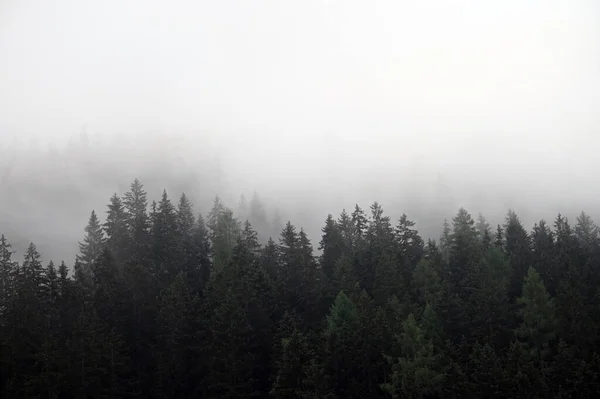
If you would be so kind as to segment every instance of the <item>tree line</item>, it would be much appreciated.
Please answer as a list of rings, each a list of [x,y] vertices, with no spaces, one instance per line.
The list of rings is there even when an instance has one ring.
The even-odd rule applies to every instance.
[[[281,226],[280,237],[262,238],[249,220],[240,219],[217,198],[207,215],[197,214],[184,193],[175,204],[164,191],[160,200],[149,203],[142,183],[137,178],[123,196],[112,195],[103,221],[92,211],[74,265],[42,263],[35,245],[31,244],[20,262],[14,260],[9,240],[0,236],[0,397],[8,398],[248,398],[429,398],[474,397],[572,398],[591,397],[600,392],[600,237],[597,225],[583,212],[572,226],[561,214],[550,224],[542,220],[528,232],[513,211],[509,211],[504,224],[492,228],[480,214],[476,221],[464,208],[443,225],[440,240],[423,240],[406,214],[394,223],[377,203],[326,217],[316,256],[309,236],[289,222]]]

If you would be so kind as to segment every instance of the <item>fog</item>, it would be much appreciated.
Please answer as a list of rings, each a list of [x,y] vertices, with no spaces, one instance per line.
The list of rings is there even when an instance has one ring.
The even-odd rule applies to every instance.
[[[255,190],[263,199],[272,218],[277,209],[282,218],[305,228],[317,247],[320,229],[327,214],[378,201],[394,219],[405,211],[425,236],[437,236],[445,217],[450,219],[461,205],[474,215],[481,212],[493,223],[501,223],[509,207],[514,209],[529,229],[541,217],[551,221],[559,211],[573,219],[582,209],[600,221],[600,188],[595,181],[600,143],[600,6],[595,0],[517,1],[434,0],[417,1],[182,1],[0,0],[0,230],[19,248],[34,240],[47,258],[72,260],[91,209],[103,215],[112,192],[123,194],[134,177],[139,177],[155,200],[165,187],[174,200],[184,191],[193,198],[198,212],[206,213],[216,193],[234,210],[241,192],[249,199]]]

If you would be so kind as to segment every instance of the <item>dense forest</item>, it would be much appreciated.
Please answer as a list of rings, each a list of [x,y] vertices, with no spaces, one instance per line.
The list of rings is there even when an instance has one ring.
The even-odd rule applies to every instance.
[[[211,209],[202,216],[183,193],[176,201],[164,191],[160,200],[149,202],[144,186],[137,178],[123,196],[112,195],[105,212],[91,212],[74,264],[42,264],[41,255],[32,242],[21,261],[14,259],[9,237],[0,236],[0,396],[4,398],[268,398],[393,398],[506,397],[547,398],[592,397],[600,391],[600,237],[597,225],[583,212],[573,224],[560,214],[552,222],[540,221],[528,232],[514,211],[509,211],[503,224],[492,228],[481,214],[475,219],[462,207],[451,220],[440,221],[441,232],[439,240],[423,240],[406,214],[393,222],[377,202],[363,210],[359,205],[326,218],[319,243],[312,243],[303,229],[282,221],[274,238],[258,201],[241,202],[234,213],[217,196]]]

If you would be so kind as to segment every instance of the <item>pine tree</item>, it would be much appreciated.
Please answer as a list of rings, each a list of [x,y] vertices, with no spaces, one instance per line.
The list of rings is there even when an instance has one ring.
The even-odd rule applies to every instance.
[[[84,272],[88,274],[91,270],[92,265],[102,252],[104,248],[104,234],[100,223],[96,215],[95,211],[92,211],[89,219],[88,224],[84,230],[86,234],[84,238],[84,241],[79,243],[79,251],[80,253],[77,257],[78,261],[80,262]]]
[[[4,317],[7,311],[14,292],[15,275],[17,267],[16,262],[12,261],[12,256],[14,252],[10,244],[3,234],[0,237],[0,322],[3,326],[5,324]]]
[[[13,379],[16,366],[13,355],[14,339],[13,331],[18,317],[18,303],[16,299],[17,294],[16,289],[18,266],[17,262],[12,261],[13,252],[10,244],[3,234],[0,237],[0,389],[2,393],[8,397],[11,380]]]
[[[499,250],[503,250],[504,246],[504,232],[502,226],[498,223],[494,239],[494,245],[495,247],[501,249]]]
[[[534,268],[530,267],[523,284],[522,295],[516,302],[522,307],[519,312],[522,322],[516,331],[517,336],[520,337],[530,350],[530,356],[538,362],[543,372],[544,366],[544,362],[549,354],[551,342],[556,338],[556,321],[554,301],[547,292],[543,282],[540,276]]]
[[[359,277],[362,287],[372,294],[378,304],[383,305],[391,295],[401,296],[406,294],[406,287],[401,268],[397,259],[397,250],[395,243],[394,231],[391,225],[389,217],[383,215],[383,210],[380,204],[376,202],[371,207],[371,220],[368,227],[367,234],[366,252],[368,256],[359,273]]]
[[[342,291],[337,296],[327,317],[324,335],[325,341],[325,351],[324,370],[329,378],[331,391],[339,397],[350,398],[360,398],[360,386],[359,376],[360,365],[358,361],[359,346],[358,335],[358,316],[356,307],[350,298]]]
[[[521,223],[518,217],[514,211],[510,210],[506,219],[505,229],[504,227],[506,240],[505,245],[505,250],[508,256],[512,272],[512,276],[509,285],[509,297],[513,299],[519,296],[522,282],[531,263],[531,259],[530,238]]]
[[[306,338],[301,332],[295,329],[290,336],[281,340],[282,353],[276,364],[277,374],[271,391],[271,395],[276,398],[287,399],[299,399],[303,397],[302,395],[307,374],[307,369],[310,364],[311,356]]]
[[[430,260],[426,259],[422,259],[417,265],[413,273],[412,279],[413,285],[413,291],[417,303],[421,306],[423,306],[427,303],[437,306],[442,305],[439,303],[442,298],[442,282],[438,272],[433,266]]]
[[[127,251],[131,246],[129,234],[127,227],[128,215],[120,198],[116,193],[110,198],[110,202],[108,206],[106,221],[103,226],[106,237],[105,247],[110,251],[119,264],[124,263],[127,259]]]
[[[511,319],[509,312],[508,284],[510,277],[509,265],[504,254],[500,249],[493,247],[486,251],[473,275],[472,284],[473,290],[470,297],[473,328],[471,332],[475,339],[481,343],[487,343],[492,346],[499,347],[507,345],[510,338],[510,334],[507,328]]]
[[[552,295],[556,295],[556,289],[558,285],[558,265],[554,257],[555,253],[554,242],[554,234],[544,220],[540,220],[540,222],[535,224],[531,235],[532,241],[532,252],[533,266],[540,274],[544,281],[548,291]]]
[[[185,274],[180,272],[162,296],[158,324],[159,332],[158,336],[159,346],[157,364],[157,384],[162,397],[168,398],[188,396],[197,391],[197,386],[201,376],[198,375],[198,359],[200,352],[199,330],[200,326],[197,311],[199,304],[198,299],[193,292],[187,285]]]
[[[451,336],[458,340],[464,336],[468,341],[472,340],[473,322],[472,315],[474,311],[473,307],[474,303],[473,296],[478,288],[478,271],[482,250],[472,216],[462,207],[453,219],[452,231],[449,237],[450,245],[449,262],[442,270],[442,276],[444,283],[443,317],[445,321],[445,327]]]
[[[419,235],[417,230],[413,228],[415,225],[414,221],[409,220],[406,214],[402,214],[395,230],[398,247],[400,266],[403,272],[403,278],[405,285],[404,289],[407,290],[415,268],[417,264],[424,255],[424,244],[423,240]]]
[[[365,236],[368,225],[368,221],[366,217],[364,212],[358,204],[356,204],[351,216],[353,227],[354,225],[354,235],[358,241]]]
[[[324,277],[316,259],[313,254],[313,250],[311,242],[302,228],[299,234],[299,249],[301,273],[301,288],[300,301],[303,311],[303,315],[309,328],[318,325],[326,309],[322,309],[321,301],[323,290],[323,283]]]
[[[403,397],[416,398],[440,395],[445,375],[436,368],[439,367],[431,340],[426,339],[414,316],[411,313],[403,324],[403,333],[397,338],[400,340],[402,353],[399,358],[388,358],[392,371],[389,383],[382,384],[382,389],[395,398]]]
[[[440,250],[442,254],[442,258],[445,263],[448,263],[450,260],[450,253],[452,245],[451,242],[451,227],[447,219],[444,219],[442,234],[440,238]]]
[[[151,232],[153,272],[156,278],[164,284],[169,285],[184,266],[185,262],[181,255],[181,241],[179,237],[178,215],[165,190],[164,190],[160,201],[157,206],[156,211],[152,218],[152,225]]]
[[[177,209],[177,229],[180,237],[184,239],[191,236],[196,222],[193,211],[193,207],[184,192],[180,197]]]
[[[208,229],[201,214],[196,218],[196,222],[192,232],[192,251],[189,260],[190,270],[188,270],[189,275],[188,277],[192,288],[198,293],[201,291],[209,280],[212,267],[211,257],[212,251]]]
[[[497,398],[506,398],[505,388],[506,382],[501,378],[502,374],[502,366],[500,358],[489,344],[484,344],[476,343],[473,347],[469,356],[467,372],[469,376],[469,394],[474,397]]]
[[[213,240],[212,244],[213,254],[213,267],[215,272],[219,272],[230,261],[235,245],[240,234],[240,223],[233,215],[232,211],[230,209],[224,208],[214,223],[212,234],[213,234]]]
[[[300,289],[302,282],[302,271],[300,251],[300,239],[295,227],[288,221],[281,233],[279,240],[278,251],[278,256],[280,264],[278,272],[277,280],[282,292],[280,296],[288,310],[295,310],[299,312],[301,292]]]
[[[352,293],[359,291],[359,286],[358,281],[351,258],[347,255],[343,255],[340,259],[338,259],[335,265],[332,280],[333,280],[332,287],[333,297],[341,291]]]
[[[132,246],[130,250],[131,261],[135,263],[141,264],[145,262],[147,256],[150,243],[149,232],[150,224],[147,207],[148,209],[147,195],[142,183],[136,178],[130,186],[130,191],[125,193],[123,203],[126,210],[128,228]]]
[[[353,222],[351,215],[347,213],[345,209],[343,209],[336,223],[338,229],[342,240],[343,248],[347,251],[352,251],[355,246],[355,234]]]
[[[476,227],[478,232],[479,238],[481,241],[483,247],[486,251],[489,248],[492,242],[492,232],[489,224],[484,216],[480,212],[478,215]]]
[[[26,397],[36,393],[35,379],[43,372],[42,364],[36,361],[38,352],[42,350],[45,334],[47,327],[46,321],[47,287],[44,268],[40,260],[41,256],[33,243],[28,247],[21,266],[18,270],[15,283],[16,293],[15,301],[18,306],[18,317],[13,319],[11,332],[13,355],[11,360],[16,366],[13,370],[12,382],[17,396],[22,395]]]
[[[318,247],[322,252],[320,259],[321,268],[328,279],[332,277],[334,268],[336,263],[342,255],[344,251],[341,233],[336,223],[331,214],[328,214],[325,225],[322,229],[322,237]]]

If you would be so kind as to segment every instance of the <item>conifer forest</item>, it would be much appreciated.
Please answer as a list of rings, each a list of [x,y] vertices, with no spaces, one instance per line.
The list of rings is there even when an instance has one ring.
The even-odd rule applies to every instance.
[[[501,225],[490,226],[483,216],[475,217],[461,207],[452,219],[440,220],[439,239],[423,239],[407,214],[392,221],[377,202],[367,207],[332,211],[323,223],[319,242],[311,242],[301,225],[282,222],[275,236],[269,237],[261,204],[256,200],[234,212],[216,196],[212,209],[198,210],[184,194],[163,193],[152,202],[140,181],[135,179],[127,192],[111,196],[105,209],[92,211],[79,243],[79,253],[74,261],[43,262],[34,242],[20,260],[14,256],[9,235],[0,238],[0,397],[5,398],[444,398],[590,398],[600,394],[600,245],[599,227],[583,212],[573,222],[561,215],[526,227],[510,209]]]

